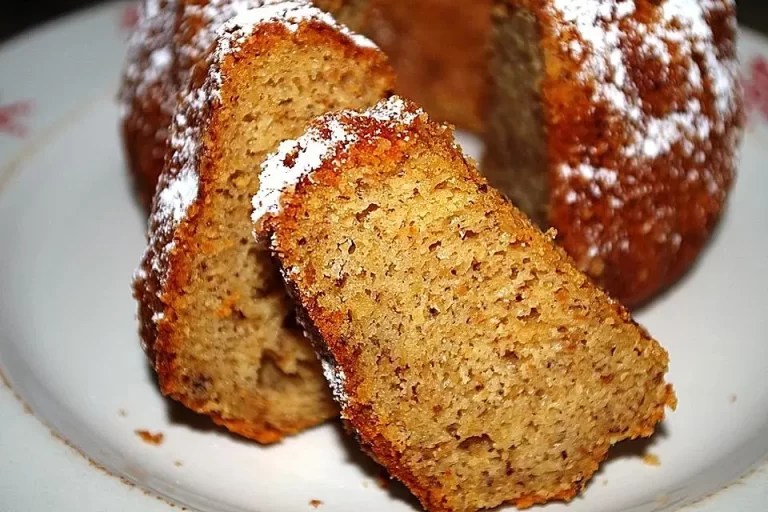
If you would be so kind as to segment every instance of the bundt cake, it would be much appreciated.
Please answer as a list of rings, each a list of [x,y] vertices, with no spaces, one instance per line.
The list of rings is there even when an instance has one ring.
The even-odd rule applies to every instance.
[[[343,415],[371,455],[407,485],[429,511],[471,511],[510,502],[520,507],[573,497],[592,476],[611,445],[624,439],[651,435],[668,407],[675,407],[673,388],[664,382],[668,359],[665,350],[634,322],[626,311],[575,268],[570,258],[490,185],[463,155],[448,127],[432,122],[412,104],[394,97],[364,112],[332,113],[315,120],[299,139],[282,143],[263,163],[253,216],[259,238],[268,241],[286,282],[302,309],[300,317],[315,344]]]
[[[676,280],[691,264],[704,245],[721,214],[735,174],[737,149],[741,132],[741,93],[738,83],[735,39],[736,23],[733,0],[545,0],[498,0],[495,13],[491,73],[494,82],[483,170],[487,177],[540,225],[556,227],[560,244],[597,283],[628,305],[640,304],[664,287]]]
[[[483,173],[542,227],[556,227],[559,242],[599,285],[630,306],[637,306],[674,281],[688,269],[708,239],[721,214],[734,177],[741,122],[741,92],[737,82],[734,0],[483,0],[471,3],[440,0],[315,0],[317,4],[373,38],[392,58],[403,92],[421,102],[436,117],[485,134],[487,151],[482,163]],[[187,80],[189,64],[172,57],[177,52],[167,36],[179,9],[216,12],[220,24],[247,2],[231,0],[154,0],[147,3],[147,21],[135,38],[123,94],[125,108],[124,139],[131,164],[146,197],[150,197],[162,163],[168,124],[177,88]]]
[[[213,2],[201,11],[184,12],[176,34],[189,34],[189,44],[177,46],[177,56],[195,61],[189,85],[181,94],[170,128],[170,153],[159,182],[149,226],[149,244],[133,283],[139,305],[140,335],[156,369],[162,392],[238,433],[265,444],[338,415],[312,349],[296,325],[293,310],[279,276],[266,250],[253,241],[249,201],[258,188],[258,168],[264,156],[286,138],[299,135],[309,120],[329,110],[370,106],[391,92],[394,76],[383,54],[366,39],[348,32],[328,15],[304,2],[279,2],[262,7],[241,10],[215,33],[209,17],[196,14],[213,8]],[[207,54],[194,53],[207,46]]]

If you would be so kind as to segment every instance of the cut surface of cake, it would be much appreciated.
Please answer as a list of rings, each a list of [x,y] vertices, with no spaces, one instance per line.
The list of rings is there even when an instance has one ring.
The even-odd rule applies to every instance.
[[[170,133],[173,116],[179,102],[179,95],[188,89],[195,65],[203,64],[216,42],[216,33],[229,21],[240,12],[261,6],[270,0],[144,0],[141,5],[137,27],[130,40],[120,95],[123,144],[129,167],[140,198],[147,208],[151,207],[158,179],[164,167],[170,143]]]
[[[494,83],[483,170],[490,180],[541,226],[557,228],[559,242],[586,273],[618,299],[629,305],[638,305],[678,279],[689,268],[709,238],[723,210],[735,175],[742,120],[742,100],[738,77],[735,4],[732,0],[546,0],[497,0],[495,11],[491,74]]]
[[[268,253],[253,242],[249,200],[258,188],[258,166],[267,153],[276,149],[281,140],[301,134],[309,120],[328,111],[344,108],[363,108],[388,95],[393,86],[393,74],[384,55],[367,40],[336,24],[332,17],[303,2],[277,2],[264,7],[242,10],[217,31],[210,25],[197,27],[187,54],[197,61],[174,116],[170,134],[170,154],[159,183],[149,227],[149,244],[134,280],[143,343],[154,364],[163,393],[238,433],[267,444],[338,415],[311,347],[296,326],[292,306]],[[196,41],[211,40],[207,53],[195,57]]]
[[[625,310],[576,269],[571,259],[485,180],[457,146],[449,127],[431,122],[415,105],[395,97],[361,113],[350,111],[326,115],[313,122],[301,138],[285,142],[263,163],[259,191],[253,200],[253,220],[258,237],[267,242],[300,309],[299,316],[313,340],[343,415],[369,453],[412,491],[429,511],[470,511],[510,502],[520,507],[574,497],[596,471],[612,445],[624,439],[650,436],[676,399],[665,379],[668,354]]]

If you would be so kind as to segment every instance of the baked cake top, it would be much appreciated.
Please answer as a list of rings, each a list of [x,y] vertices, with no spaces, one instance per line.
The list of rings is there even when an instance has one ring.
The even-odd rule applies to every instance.
[[[737,59],[730,44],[717,38],[709,20],[734,8],[734,0],[668,0],[661,2],[622,0],[591,2],[567,0],[554,0],[551,4],[551,13],[556,20],[555,29],[568,56],[580,65],[575,78],[593,87],[592,101],[609,109],[612,115],[627,123],[627,139],[618,154],[628,159],[651,160],[671,151],[677,143],[684,153],[702,164],[706,158],[702,144],[707,141],[711,132],[722,134],[739,109]],[[616,169],[596,167],[587,152],[580,163],[563,162],[560,167],[561,174],[567,178],[574,175],[611,185],[617,177]],[[680,89],[668,109],[654,108],[654,98],[644,97],[652,87],[647,81],[666,81],[676,73],[675,87]],[[721,186],[705,170],[701,177],[713,191]],[[729,16],[728,23],[735,24],[735,18]],[[567,200],[575,201],[572,193]]]
[[[550,223],[561,231],[560,241],[582,268],[620,296],[640,298],[656,285],[658,272],[678,273],[675,263],[688,260],[679,256],[698,251],[701,244],[699,233],[708,231],[721,211],[734,178],[742,121],[741,93],[738,78],[735,5],[734,0],[550,0],[546,2],[507,0],[507,4],[526,7],[535,13],[540,23],[545,70],[541,90],[546,116],[550,162]],[[635,275],[641,284],[632,290],[623,290],[622,276]]]

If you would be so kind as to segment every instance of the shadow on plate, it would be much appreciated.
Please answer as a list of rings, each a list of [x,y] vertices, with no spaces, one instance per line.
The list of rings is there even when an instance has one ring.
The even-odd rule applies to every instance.
[[[348,461],[358,466],[370,479],[374,481],[388,493],[392,498],[407,504],[414,510],[420,511],[423,510],[415,496],[399,481],[391,478],[385,469],[362,451],[359,445],[352,435],[348,434],[340,419],[331,423],[334,431],[339,439],[339,444],[343,446]]]
[[[610,449],[607,457],[594,477],[602,475],[606,468],[612,461],[630,458],[641,459],[649,455],[652,455],[651,450],[660,441],[668,437],[668,432],[663,421],[657,427],[655,432],[651,437],[632,440],[626,440],[617,444]]]
[[[684,287],[686,283],[696,274],[696,270],[709,252],[717,245],[725,226],[727,225],[731,216],[731,208],[726,208],[711,231],[709,238],[694,259],[692,263],[681,272],[677,277],[644,301],[632,308],[632,315],[640,314],[652,306],[666,298],[675,290]]]

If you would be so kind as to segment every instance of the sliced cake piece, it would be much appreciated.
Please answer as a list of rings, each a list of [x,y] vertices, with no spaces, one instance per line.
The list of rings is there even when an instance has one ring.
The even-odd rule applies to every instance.
[[[633,321],[625,309],[593,285],[553,243],[485,181],[458,147],[449,128],[429,121],[414,105],[394,97],[362,113],[348,112],[329,114],[315,121],[301,138],[283,143],[263,164],[260,190],[254,198],[254,222],[260,238],[267,240],[295,297],[343,413],[365,448],[432,511],[469,511],[510,502],[520,507],[573,498],[595,472],[612,444],[622,440],[650,435],[676,397],[664,380],[669,358],[664,349]]]
[[[163,392],[233,431],[266,444],[338,414],[311,348],[295,325],[292,306],[267,252],[253,242],[249,200],[258,189],[258,168],[264,156],[286,138],[300,135],[309,120],[329,110],[373,105],[393,88],[393,75],[384,55],[365,39],[348,32],[329,16],[303,2],[282,2],[240,12],[219,31],[205,34],[198,30],[196,37],[215,41],[192,73],[192,82],[180,100],[171,129],[171,152],[159,183],[149,227],[149,245],[135,279],[135,295],[138,301],[142,340],[153,361]]]

